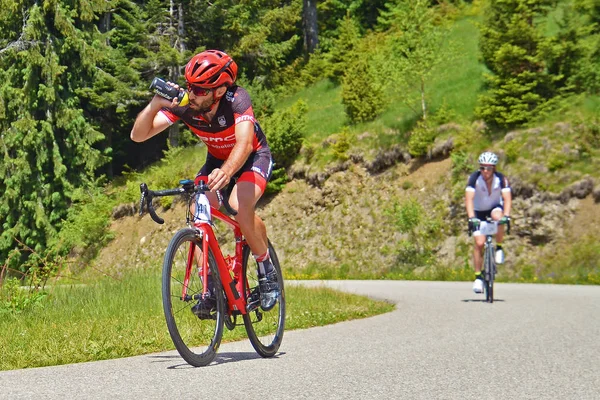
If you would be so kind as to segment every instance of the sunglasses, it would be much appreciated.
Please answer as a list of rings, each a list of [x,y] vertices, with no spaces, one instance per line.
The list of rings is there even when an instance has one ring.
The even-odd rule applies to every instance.
[[[211,91],[213,89],[208,89],[195,86],[188,84],[188,91],[193,93],[196,96],[204,96],[208,95]]]
[[[481,166],[479,169],[482,171],[493,171],[494,169],[494,167],[492,166]]]

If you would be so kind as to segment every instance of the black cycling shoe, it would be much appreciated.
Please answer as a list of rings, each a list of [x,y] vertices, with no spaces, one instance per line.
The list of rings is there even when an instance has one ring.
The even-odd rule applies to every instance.
[[[263,277],[259,276],[259,284],[260,296],[261,308],[265,311],[270,311],[276,304],[279,297],[281,293],[276,270],[272,270]]]
[[[200,319],[216,319],[216,299],[211,296],[207,296],[207,297],[199,299],[198,303],[194,305],[191,309],[194,314]]]

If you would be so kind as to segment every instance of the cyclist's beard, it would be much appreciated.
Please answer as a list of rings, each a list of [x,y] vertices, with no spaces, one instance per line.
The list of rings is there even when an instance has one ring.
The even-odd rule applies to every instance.
[[[214,101],[214,94],[211,94],[211,95],[201,101],[198,101],[198,99],[194,99],[194,101],[190,101],[191,108],[192,108],[200,113],[204,114],[209,112],[212,108]]]

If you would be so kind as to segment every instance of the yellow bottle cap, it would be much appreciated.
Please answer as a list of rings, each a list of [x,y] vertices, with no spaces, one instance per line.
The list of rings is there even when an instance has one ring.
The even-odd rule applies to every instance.
[[[183,107],[189,103],[189,100],[188,93],[186,92],[183,97],[181,101],[179,102],[179,106]]]

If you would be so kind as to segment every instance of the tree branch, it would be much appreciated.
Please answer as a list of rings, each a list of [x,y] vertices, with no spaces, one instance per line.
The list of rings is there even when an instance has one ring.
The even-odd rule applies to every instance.
[[[16,41],[10,43],[5,47],[0,50],[0,56],[3,56],[4,53],[13,49],[15,49],[17,52],[25,50],[34,45],[40,42],[38,41],[25,40],[24,38],[27,22],[28,13],[26,12],[23,17],[23,24],[22,31],[19,37]]]

